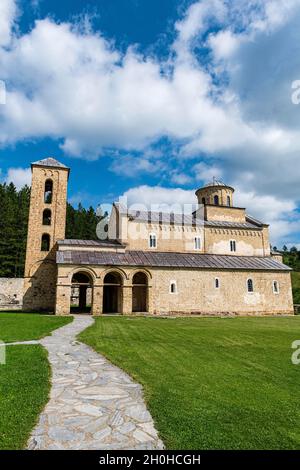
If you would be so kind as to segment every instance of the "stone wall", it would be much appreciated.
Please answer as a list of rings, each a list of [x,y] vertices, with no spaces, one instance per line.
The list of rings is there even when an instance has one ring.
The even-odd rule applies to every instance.
[[[151,268],[147,269],[124,267],[124,269],[99,267],[72,266],[62,265],[58,267],[58,281],[56,313],[60,315],[68,315],[70,310],[71,282],[73,271],[87,272],[93,280],[94,287],[92,311],[93,315],[101,315],[103,306],[104,279],[107,272],[114,271],[120,274],[122,281],[122,303],[119,313],[132,314],[133,275],[138,271],[147,272],[148,282],[148,313],[156,315],[189,315],[193,314],[216,315],[259,315],[294,314],[293,305],[290,272],[217,270]],[[249,293],[247,289],[247,281],[250,277],[253,281],[254,291]],[[278,293],[273,292],[273,281],[278,283]],[[175,284],[175,293],[171,293],[171,283]],[[216,277],[219,281],[216,289]]]
[[[29,311],[54,311],[55,305],[56,282],[57,270],[55,262],[56,248],[56,242],[60,239],[64,239],[65,235],[68,168],[54,168],[42,167],[34,164],[32,167],[32,180],[28,230],[26,258],[25,268],[24,295],[24,310]],[[46,181],[53,181],[52,202],[45,201],[45,185]],[[50,251],[41,251],[41,241],[44,234],[50,235]],[[43,213],[46,209],[51,211],[51,217],[50,224],[43,224]]]
[[[23,292],[24,278],[0,278],[0,311],[13,310],[21,310],[23,302]]]
[[[230,271],[179,269],[152,269],[153,309],[153,314],[203,314],[216,315],[221,314],[252,315],[294,314],[290,275],[290,272],[246,271]],[[253,279],[254,292],[249,293],[247,287],[247,279]],[[176,282],[177,290],[176,294],[170,294],[170,281]],[[279,288],[279,293],[273,293],[273,281],[277,281]],[[215,287],[216,277],[219,281],[219,288]]]

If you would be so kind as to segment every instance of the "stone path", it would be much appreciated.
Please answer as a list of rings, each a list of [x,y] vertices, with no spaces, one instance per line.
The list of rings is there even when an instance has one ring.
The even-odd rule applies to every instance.
[[[52,386],[50,400],[42,413],[38,424],[33,431],[28,443],[28,449],[92,449],[97,450],[116,449],[121,450],[130,449],[163,449],[163,444],[158,438],[151,416],[147,410],[142,395],[142,387],[134,382],[128,375],[87,346],[75,340],[77,334],[92,324],[94,320],[87,316],[75,316],[73,322],[53,332],[51,336],[42,339],[40,343],[48,350],[49,358],[52,368]]]

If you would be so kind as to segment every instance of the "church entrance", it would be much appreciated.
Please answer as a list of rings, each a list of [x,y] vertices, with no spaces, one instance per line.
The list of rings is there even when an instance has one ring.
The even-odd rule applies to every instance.
[[[71,295],[71,313],[85,313],[90,314],[91,312],[93,297],[93,285],[92,280],[88,274],[84,272],[79,272],[74,274],[72,278]]]
[[[104,279],[103,298],[103,312],[108,314],[113,313],[122,313],[122,280],[120,274],[116,272],[112,272],[107,274]]]
[[[137,272],[133,277],[132,308],[132,312],[137,313],[137,312],[142,313],[148,312],[148,282],[146,274],[142,272]]]

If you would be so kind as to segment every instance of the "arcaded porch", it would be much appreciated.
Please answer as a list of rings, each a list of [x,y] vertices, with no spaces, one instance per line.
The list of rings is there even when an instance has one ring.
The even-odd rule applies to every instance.
[[[150,271],[143,269],[124,269],[115,268],[103,269],[99,268],[95,269],[88,267],[69,267],[63,266],[58,268],[58,278],[56,294],[56,302],[55,315],[67,315],[75,313],[89,313],[95,316],[106,314],[121,314],[128,315],[142,313],[153,313],[152,288],[152,277]],[[78,288],[80,293],[77,307],[75,309],[73,304],[74,292],[74,285]],[[87,289],[89,293],[90,305],[87,305]]]

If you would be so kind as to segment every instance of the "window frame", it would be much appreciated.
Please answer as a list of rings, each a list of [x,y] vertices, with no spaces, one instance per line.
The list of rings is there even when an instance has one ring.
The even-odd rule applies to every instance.
[[[46,207],[43,211],[42,218],[42,225],[45,226],[51,226],[52,224],[52,213],[51,209],[47,208]],[[46,212],[51,215],[47,218],[46,219],[45,212]],[[49,219],[49,223],[45,223],[45,219],[46,220]]]
[[[169,284],[169,293],[172,295],[178,294],[177,281],[175,280],[171,280]],[[176,286],[175,287],[175,291],[173,293],[172,290],[172,285]]]
[[[40,251],[44,253],[49,253],[51,246],[51,237],[49,233],[43,233],[41,239],[41,244],[40,249],[41,247]],[[48,248],[47,249],[43,249],[44,236],[45,237],[47,237]]]
[[[44,204],[49,205],[51,205],[53,201],[54,185],[53,179],[52,178],[48,178],[45,180],[44,189]],[[51,190],[47,191],[46,192],[47,184],[50,183],[51,183]],[[47,200],[48,195],[49,193],[51,197],[50,200]]]
[[[280,293],[280,288],[279,281],[275,280],[272,281],[272,286],[273,292],[275,295],[279,295]],[[277,288],[275,290],[275,286],[276,284]]]
[[[220,199],[219,195],[214,195],[213,198],[214,204],[215,206],[219,206],[220,204]]]
[[[237,251],[237,243],[235,239],[231,239],[230,242],[230,252],[232,253],[236,253]],[[231,248],[234,246],[234,249]]]
[[[247,293],[249,294],[253,294],[254,292],[254,283],[253,278],[248,278],[246,283],[247,289]],[[251,280],[251,287],[252,285],[251,289],[253,290],[249,290],[249,283]]]
[[[202,249],[202,241],[201,236],[195,236],[194,239],[194,250],[197,251],[201,251]]]
[[[148,243],[148,247],[151,249],[157,249],[157,234],[153,232],[151,232],[150,234],[149,232]],[[155,246],[152,246],[152,241],[150,241],[154,239],[155,241]]]

